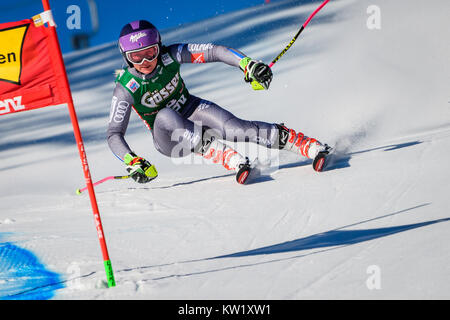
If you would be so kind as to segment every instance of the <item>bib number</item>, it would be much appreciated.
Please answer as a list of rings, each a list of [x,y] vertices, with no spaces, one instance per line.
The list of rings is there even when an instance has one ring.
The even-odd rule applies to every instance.
[[[184,104],[185,104],[187,100],[183,94],[178,100],[174,99],[173,99],[167,103],[167,107],[168,107],[176,111],[180,111],[180,110]]]

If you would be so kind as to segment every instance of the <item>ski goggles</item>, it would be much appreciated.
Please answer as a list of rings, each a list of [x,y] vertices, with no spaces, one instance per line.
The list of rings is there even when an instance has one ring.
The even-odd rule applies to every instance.
[[[157,58],[159,54],[159,46],[160,45],[156,44],[141,49],[128,51],[126,53],[126,57],[129,62],[140,65],[146,61],[151,62]]]

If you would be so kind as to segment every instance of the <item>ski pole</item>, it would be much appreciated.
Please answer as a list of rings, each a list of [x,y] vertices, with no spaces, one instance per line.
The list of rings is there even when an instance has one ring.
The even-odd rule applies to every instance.
[[[280,59],[293,44],[299,36],[303,30],[304,30],[311,20],[316,14],[319,11],[329,2],[329,0],[325,0],[308,18],[301,27],[297,33],[291,41],[285,48],[269,65],[270,68]]]
[[[100,184],[109,180],[116,179],[127,179],[131,177],[128,175],[124,175],[126,176],[109,176],[98,181],[94,183],[93,182],[93,186]],[[77,189],[76,192],[78,195],[82,193],[83,191],[87,190],[87,187],[83,187],[85,188]]]

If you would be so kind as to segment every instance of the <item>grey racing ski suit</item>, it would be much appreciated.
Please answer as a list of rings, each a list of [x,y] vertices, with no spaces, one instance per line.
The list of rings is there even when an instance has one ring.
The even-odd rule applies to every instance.
[[[147,84],[154,85],[164,81],[165,68],[170,68],[174,65],[186,63],[197,63],[220,62],[239,68],[239,62],[245,55],[234,49],[223,46],[210,44],[175,44],[162,49],[158,66],[151,74],[145,75],[132,68],[125,68],[119,76],[113,93],[107,137],[108,144],[113,153],[123,161],[125,154],[132,152],[124,137],[130,118],[131,108],[135,109],[147,125],[153,136],[154,144],[159,152],[170,157],[182,157],[197,150],[201,145],[205,130],[213,129],[215,135],[224,140],[238,142],[249,142],[261,144],[269,148],[278,148],[279,130],[275,124],[257,121],[242,120],[213,102],[202,99],[188,93],[178,72],[171,82],[161,83],[160,94],[151,96],[142,88]],[[170,100],[169,92],[186,90],[182,99],[170,102],[164,102],[164,97]],[[161,96],[163,105],[155,103]],[[144,104],[139,110],[135,104]],[[144,119],[146,115],[155,120],[148,120]],[[146,106],[149,111],[146,114]],[[127,78],[122,81],[121,77]],[[163,107],[159,109],[154,106]]]

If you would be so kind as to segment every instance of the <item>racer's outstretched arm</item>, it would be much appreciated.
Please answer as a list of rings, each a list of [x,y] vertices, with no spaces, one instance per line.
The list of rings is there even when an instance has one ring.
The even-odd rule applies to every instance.
[[[218,62],[222,62],[235,67],[240,67],[239,61],[247,56],[238,50],[228,47],[209,43],[207,44],[200,44],[187,43],[183,44],[175,44],[168,47],[171,55],[177,59],[179,63],[199,63]]]
[[[254,60],[247,56],[243,53],[236,49],[224,46],[212,44],[195,44],[190,43],[186,44],[175,44],[168,47],[168,49],[173,57],[177,59],[179,63],[198,63],[221,62],[240,68],[244,73],[244,81],[251,83],[253,89],[257,90],[268,89],[272,80],[273,75],[270,67],[261,61]]]

